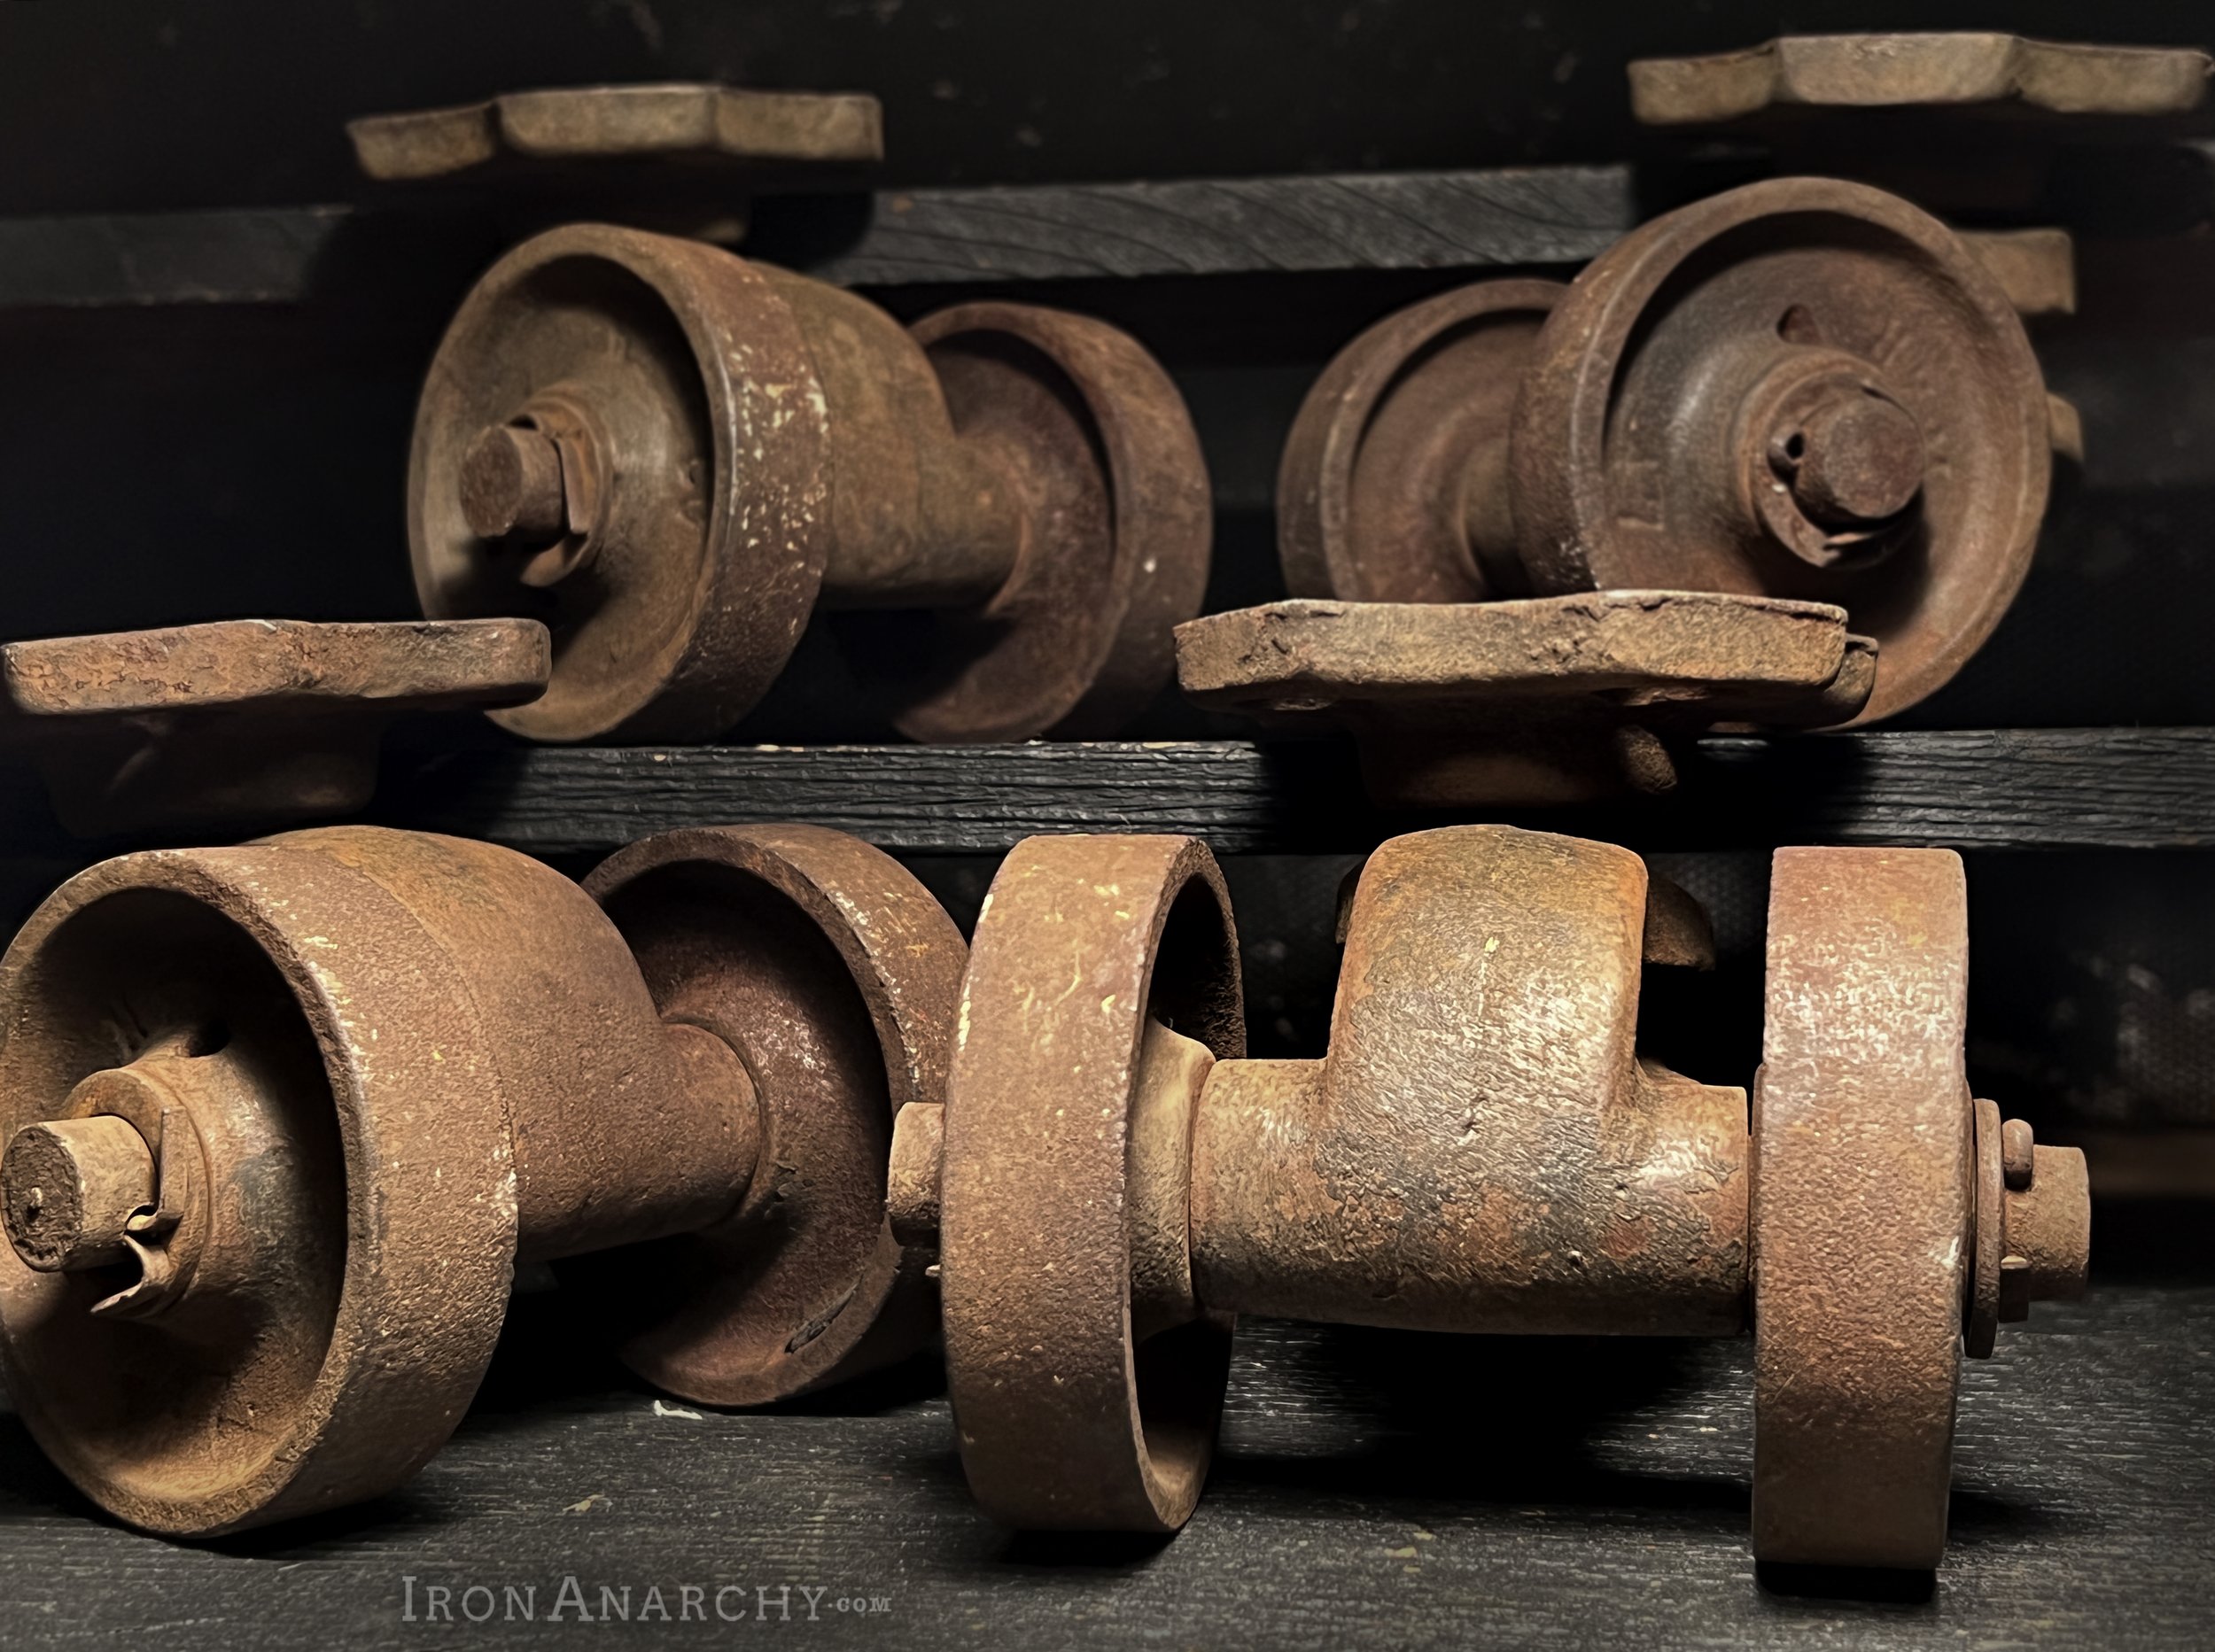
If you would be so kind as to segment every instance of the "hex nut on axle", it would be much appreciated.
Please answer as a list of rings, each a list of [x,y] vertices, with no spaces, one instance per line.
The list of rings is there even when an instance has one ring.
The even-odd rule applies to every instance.
[[[0,1256],[0,1366],[27,1427],[62,1471],[117,1517],[157,1532],[199,1538],[362,1500],[405,1481],[452,1431],[491,1357],[518,1261],[597,1266],[623,1304],[646,1314],[624,1351],[680,1391],[734,1403],[778,1398],[912,1350],[928,1331],[921,1272],[887,1228],[881,1188],[893,1108],[939,1095],[962,943],[943,911],[887,857],[834,833],[689,833],[642,844],[602,882],[609,911],[566,878],[514,851],[427,834],[344,826],[287,834],[236,849],[140,853],[96,865],[48,898],[0,961],[0,1126],[11,1251]]]
[[[556,663],[547,695],[496,719],[532,739],[701,740],[722,733],[764,697],[820,609],[849,668],[898,729],[926,741],[1107,733],[1156,693],[1172,668],[1171,626],[1197,611],[1206,583],[1210,511],[1205,466],[1184,404],[1167,374],[1129,337],[1099,322],[1031,305],[968,304],[905,328],[856,295],[697,243],[610,225],[579,224],[527,240],[487,271],[458,310],[434,358],[417,413],[408,490],[411,558],[424,612],[439,617],[527,612],[554,629]]]
[[[1736,188],[1655,218],[1608,249],[1568,286],[1520,280],[1479,283],[1387,318],[1350,343],[1315,384],[1288,439],[1278,482],[1279,551],[1294,595],[1352,603],[1469,603],[1589,592],[1703,593],[1833,604],[1877,647],[1876,682],[1865,701],[1835,709],[1834,722],[1871,722],[1916,702],[1949,679],[1987,637],[2021,586],[2045,508],[2055,447],[2066,440],[2013,304],[1980,250],[1905,200],[1859,183],[1786,177]]]
[[[4,1203],[7,1237],[26,1265],[44,1273],[108,1265],[128,1260],[127,1229],[132,1217],[154,1204],[154,1162],[144,1140],[128,1121],[111,1114],[26,1125],[16,1133],[0,1163],[0,1203]]]
[[[1736,1335],[1752,1320],[1755,1346],[1754,1547],[1761,1561],[1928,1568],[1943,1554],[1958,1365],[1973,1304],[2080,1290],[2089,1229],[2081,1155],[2032,1146],[2029,1183],[2008,1190],[1997,1108],[1970,1100],[1962,1074],[1967,918],[1960,858],[1940,850],[1783,850],[1773,871],[1765,1060],[1753,1096],[1691,1080],[1640,1053],[1640,990],[1652,965],[1701,958],[1703,928],[1620,848],[1499,826],[1461,826],[1394,838],[1369,857],[1347,911],[1330,1052],[1318,1060],[1244,1059],[1223,1035],[1236,983],[1219,877],[1199,844],[1170,837],[1030,839],[1001,868],[976,930],[945,1105],[904,1113],[894,1144],[894,1222],[917,1245],[938,1239],[949,1379],[965,1470],[987,1511],[1014,1525],[1171,1531],[1192,1511],[1226,1372],[1215,1337],[1234,1312],[1462,1333]]]

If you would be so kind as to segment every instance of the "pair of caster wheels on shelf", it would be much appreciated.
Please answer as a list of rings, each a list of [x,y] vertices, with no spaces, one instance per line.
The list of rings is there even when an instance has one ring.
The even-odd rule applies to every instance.
[[[199,1537],[371,1497],[412,1475],[455,1428],[492,1354],[517,1260],[555,1261],[643,1378],[687,1400],[739,1406],[790,1396],[913,1351],[941,1327],[964,1465],[984,1507],[1014,1525],[1172,1531],[1190,1515],[1207,1473],[1235,1311],[1448,1330],[1756,1335],[1756,1548],[1765,1558],[1930,1566],[1942,1549],[1957,1364],[2035,1299],[2081,1287],[2087,1237],[2083,1164],[1972,1103],[1962,1074],[1967,927],[1960,862],[1941,851],[1799,850],[1779,855],[1772,909],[1767,1065],[1753,1097],[1641,1060],[1634,1039],[1643,971],[1698,958],[1698,926],[1627,850],[1502,827],[1454,827],[1392,841],[1371,859],[1349,907],[1331,1053],[1319,1062],[1244,1060],[1238,943],[1220,873],[1195,839],[1033,838],[1010,853],[968,947],[931,896],[878,850],[822,829],[686,830],[634,844],[578,885],[509,850],[356,826],[105,862],[51,896],[0,963],[5,1216],[14,1254],[0,1260],[0,1343],[11,1392],[46,1452],[104,1509],[153,1532]]]
[[[28,741],[73,827],[96,834],[344,812],[369,798],[379,730],[397,710],[478,703],[513,733],[553,741],[712,740],[762,702],[818,617],[859,692],[911,739],[957,742],[1111,734],[1177,676],[1201,702],[1267,715],[1333,711],[1372,741],[1372,784],[1399,802],[1554,802],[1673,780],[1660,736],[1716,725],[1834,725],[1890,715],[1934,691],[1983,643],[2023,581],[2046,501],[2053,427],[2036,362],[2004,291],[1959,237],[1899,198],[1854,184],[1791,178],[1748,186],[1659,217],[1595,260],[1574,283],[1484,282],[1390,316],[1341,353],[1308,397],[1284,454],[1278,514],[1287,585],[1302,600],[1197,620],[1209,577],[1210,494],[1198,435],[1170,376],[1132,338],[1100,322],[1032,305],[967,304],[906,328],[853,294],[692,241],[621,227],[569,225],[516,248],[466,298],[432,361],[416,425],[407,513],[424,624],[397,626],[228,625],[9,647],[0,731]]]
[[[1110,730],[1166,681],[1171,627],[1197,615],[1208,570],[1207,477],[1187,415],[1163,373],[1131,340],[1098,322],[1023,305],[968,305],[902,330],[851,295],[698,244],[630,230],[578,225],[528,242],[486,275],[459,312],[433,365],[418,419],[409,492],[412,546],[425,612],[440,617],[530,612],[554,625],[557,663],[547,697],[496,716],[535,738],[711,738],[762,696],[816,608],[839,609],[847,655],[912,738],[953,741]],[[2023,580],[2047,497],[2052,434],[2040,372],[2007,294],[1963,241],[1916,207],[1867,186],[1796,178],[1752,185],[1662,216],[1598,258],[1574,283],[1504,280],[1459,289],[1385,320],[1341,353],[1305,401],[1283,460],[1278,518],[1287,582],[1297,597],[1450,607],[1597,592],[1686,592],[1841,609],[1877,649],[1875,678],[1815,709],[1829,722],[1885,717],[1931,694],[1986,640]]]
[[[1286,445],[1278,489],[1279,544],[1292,601],[1189,622],[1178,632],[1181,686],[1201,703],[1279,721],[1327,720],[1356,736],[1371,793],[1394,806],[1533,805],[1667,791],[1677,782],[1670,741],[1717,727],[1827,727],[1866,724],[1911,707],[1948,682],[1995,628],[2027,575],[2057,453],[2072,446],[2074,413],[2049,400],[2019,315],[1976,251],[1930,215],[1883,191],[1832,180],[1781,179],[1736,190],[1659,217],[1603,253],[1572,283],[1502,279],[1453,291],[1381,321],[1336,357],[1304,403]]]

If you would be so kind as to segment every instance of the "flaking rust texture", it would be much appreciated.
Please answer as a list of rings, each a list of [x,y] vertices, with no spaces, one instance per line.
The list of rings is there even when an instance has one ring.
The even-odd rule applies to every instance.
[[[817,609],[840,610],[834,630],[852,669],[897,726],[914,739],[950,741],[1105,733],[1154,696],[1172,670],[1170,627],[1198,610],[1208,573],[1209,517],[1207,471],[1187,413],[1167,374],[1127,336],[1093,320],[1036,306],[973,303],[905,328],[854,294],[692,241],[603,225],[571,225],[525,242],[478,281],[439,347],[418,410],[409,484],[410,538],[419,595],[434,616],[519,611],[544,618],[556,633],[556,671],[545,699],[499,719],[532,739],[704,740],[721,733],[767,693]]]
[[[1173,1532],[1189,1516],[1205,1477],[1229,1361],[1229,1318],[1192,1305],[1135,1308],[1131,1216],[1149,1145],[1189,1139],[1189,1130],[1133,1130],[1149,1020],[1200,1049],[1201,1059],[1176,1059],[1188,1088],[1166,1101],[1188,1120],[1197,1080],[1244,1049],[1236,947],[1220,871],[1195,840],[1165,837],[1034,838],[1017,847],[998,873],[978,922],[946,1100],[940,1232],[943,1307],[950,1391],[964,1467],[987,1511],[1012,1525]],[[1140,1353],[1134,1317],[1162,1324]]]
[[[1266,1081],[1249,1090],[1236,1068],[1214,1081],[1196,1126],[1192,1209],[1195,1275],[1203,1299],[1242,1311],[1421,1329],[1505,1332],[1723,1334],[1742,1322],[1746,1188],[1743,1092],[1698,1084],[1640,1063],[1634,1047],[1647,896],[1644,866],[1629,852],[1550,835],[1457,828],[1393,840],[1365,865],[1350,916],[1327,1056],[1319,1063],[1267,1064]]]
[[[1368,788],[1380,802],[1421,805],[1570,803],[1628,790],[1664,791],[1675,781],[1663,737],[1695,733],[1721,721],[1786,726],[1837,723],[1851,717],[1870,694],[1877,662],[1869,642],[1850,634],[1840,609],[1776,599],[1686,592],[1612,591],[1580,595],[1474,603],[1347,602],[1302,599],[1188,621],[1177,631],[1180,686],[1196,701],[1283,721],[1325,720],[1348,728],[1361,743]]]
[[[63,823],[84,835],[247,823],[266,825],[359,808],[374,791],[377,745],[387,722],[407,712],[526,703],[544,691],[554,662],[545,627],[525,618],[334,624],[247,619],[150,631],[16,642],[0,648],[0,741],[21,748],[39,765]]]
[[[1573,283],[1491,281],[1438,296],[1378,322],[1343,349],[1310,392],[1288,438],[1277,489],[1280,555],[1294,596],[1349,604],[1335,616],[1278,605],[1251,623],[1217,615],[1180,638],[1185,686],[1220,703],[1269,710],[1359,707],[1373,789],[1394,802],[1465,804],[1573,801],[1613,788],[1664,789],[1674,774],[1648,733],[1667,717],[1802,724],[1866,722],[1911,706],[1950,679],[1998,624],[2026,573],[2056,454],[2080,446],[2073,410],[2048,397],[2017,311],[2066,309],[2073,301],[2065,236],[1964,239],[1908,202],[1861,183],[1785,177],[1745,185],[1659,216],[1605,251]],[[1579,665],[1575,611],[1527,606],[1571,593],[1700,593],[1749,601],[1737,621],[1681,594],[1648,604],[1659,636],[1618,682]],[[1866,643],[1797,704],[1765,679],[1782,627],[1753,617],[1823,604]],[[1515,609],[1564,629],[1533,646],[1510,620],[1425,629],[1393,604]],[[1415,701],[1452,710],[1466,754],[1456,763],[1427,758]],[[1565,700],[1545,743],[1518,738],[1549,678],[1585,695],[1578,728]],[[1612,642],[1627,666],[1642,652],[1627,637]],[[1728,704],[1734,685],[1758,691],[1743,709]]]
[[[517,1262],[553,1260],[604,1294],[636,1369],[689,1396],[736,1404],[783,1398],[908,1353],[929,1333],[924,1268],[889,1230],[882,1191],[894,1108],[939,1097],[965,948],[932,897],[878,850],[812,827],[691,832],[636,846],[588,891],[514,851],[434,835],[337,826],[221,850],[155,851],[102,863],[50,897],[0,962],[0,1082],[9,1142],[0,1176],[12,1253],[0,1257],[0,1351],[11,1394],[39,1443],[85,1493],[122,1520],[164,1534],[204,1537],[370,1498],[404,1481],[447,1437],[474,1392],[498,1335]]]
[[[1968,950],[1963,870],[1950,851],[1780,851],[1772,881],[1767,1018],[1755,1121],[1756,1548],[1766,1559],[1935,1566],[1943,1550],[1963,1301],[1972,1247],[1971,1112],[1963,1066]]]
[[[1002,866],[977,925],[944,1108],[910,1106],[893,1148],[895,1226],[911,1244],[939,1245],[949,1379],[964,1467],[987,1510],[1012,1524],[1173,1531],[1198,1497],[1225,1369],[1221,1334],[1235,1311],[1451,1332],[1756,1336],[1755,1552],[1762,1559],[1928,1567],[1942,1550],[1955,1375],[1962,1352],[1989,1353],[1991,1326],[2082,1288],[2089,1237],[2082,1155],[2039,1146],[1961,1082],[1965,938],[1958,859],[1934,851],[1784,851],[1772,918],[1768,1059],[1751,1120],[1745,1090],[1697,1082],[1639,1055],[1636,1035],[1644,970],[1708,960],[1704,922],[1624,849],[1500,826],[1459,826],[1392,840],[1370,857],[1350,903],[1330,1052],[1319,1060],[1247,1060],[1235,1047],[1236,967],[1219,873],[1196,841],[1170,837],[1030,839]],[[1982,1143],[1994,1191],[1972,1200],[1971,1142]]]

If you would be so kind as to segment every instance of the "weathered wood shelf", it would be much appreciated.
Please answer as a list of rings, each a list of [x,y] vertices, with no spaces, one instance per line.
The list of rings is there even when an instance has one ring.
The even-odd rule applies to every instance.
[[[878,286],[999,281],[1582,263],[1636,224],[1640,215],[1628,167],[1560,167],[919,190],[757,200],[745,252],[843,284]],[[469,275],[516,237],[516,227],[481,206],[470,213],[363,208],[346,205],[0,220],[0,307],[298,303],[377,276]]]
[[[375,817],[391,824],[483,837],[541,854],[597,850],[677,826],[799,819],[839,828],[898,852],[999,852],[1031,833],[1167,832],[1200,834],[1223,853],[1364,850],[1384,835],[1451,818],[1380,813],[1364,804],[1350,747],[1316,742],[1053,743],[969,748],[890,747],[475,749],[391,756]],[[2194,849],[2215,846],[2215,729],[1863,732],[1789,739],[1710,738],[1696,748],[1678,795],[1635,805],[1519,817],[1525,822],[1609,837],[1643,848],[1725,849],[1787,842],[1927,844],[1986,849]]]
[[[1858,1645],[2203,1645],[2215,1528],[2205,1516],[2208,1464],[2215,1456],[2215,1288],[2100,1284],[2084,1303],[2046,1306],[1963,1377],[1948,1561],[1937,1575],[1758,1573],[1747,1547],[1751,1344],[1436,1337],[1249,1323],[1241,1328],[1219,1460],[1191,1526],[1168,1544],[1074,1534],[1016,1539],[990,1525],[968,1498],[935,1369],[926,1361],[768,1415],[672,1407],[586,1353],[557,1293],[519,1299],[490,1381],[453,1442],[400,1494],[323,1519],[195,1548],[149,1540],[98,1520],[39,1454],[13,1415],[0,1412],[0,1633],[12,1648],[134,1641],[253,1652],[316,1643],[403,1647],[486,1634],[538,1647],[604,1646],[641,1627],[688,1644],[771,1633],[812,1646],[1340,1646],[1766,1647],[1791,1640]],[[493,1622],[428,1623],[431,1587],[491,1590]],[[675,1617],[685,1585],[701,1587],[710,1624],[641,1620],[650,1586]],[[630,1590],[630,1621],[602,1622],[601,1586]],[[533,1592],[534,1620],[504,1622],[507,1586]],[[589,1613],[548,1621],[569,1577]],[[836,1610],[855,1597],[884,1600],[882,1614]],[[776,1614],[786,1585],[795,1623]]]

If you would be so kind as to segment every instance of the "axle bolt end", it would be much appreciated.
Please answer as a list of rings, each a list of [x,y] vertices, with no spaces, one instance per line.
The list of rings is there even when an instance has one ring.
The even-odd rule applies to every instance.
[[[0,1198],[9,1240],[24,1265],[41,1272],[73,1271],[123,1262],[131,1255],[124,1237],[131,1217],[156,1203],[156,1168],[145,1141],[128,1121],[113,1114],[31,1124],[18,1131],[0,1160]]]
[[[484,539],[515,538],[537,540],[556,539],[571,531],[561,454],[556,441],[540,430],[516,425],[499,425],[482,431],[463,455],[457,488],[463,516],[473,533]]]

